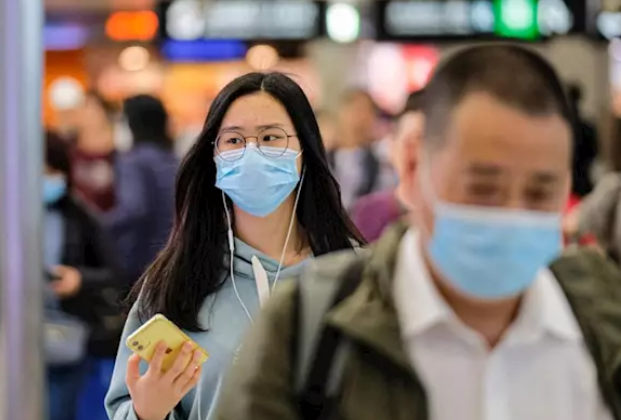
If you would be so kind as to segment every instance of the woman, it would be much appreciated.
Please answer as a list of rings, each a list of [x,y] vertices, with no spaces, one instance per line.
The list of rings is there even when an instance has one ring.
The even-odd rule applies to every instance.
[[[117,158],[116,169],[116,206],[104,216],[106,226],[116,238],[119,251],[130,284],[134,284],[165,244],[173,223],[174,215],[174,184],[179,162],[173,150],[173,143],[169,135],[168,115],[161,101],[149,95],[138,95],[127,99],[124,103],[123,112],[133,138],[133,146],[131,150]]]
[[[90,333],[86,354],[97,355],[117,345],[119,329],[116,336],[111,338],[103,324],[102,309],[109,309],[102,297],[114,291],[118,277],[115,263],[110,244],[97,221],[69,193],[70,160],[68,147],[59,137],[47,132],[43,192],[45,206],[43,228],[44,269],[47,274],[51,293],[46,296],[46,321],[52,322],[52,313],[62,312],[64,318],[73,318],[88,326]],[[63,354],[46,354],[49,398],[49,414],[51,420],[75,420],[77,400],[86,376],[86,358],[60,362]]]
[[[75,193],[91,208],[98,211],[107,211],[115,205],[114,183],[115,141],[113,124],[115,111],[111,104],[95,92],[91,90],[86,96],[78,120],[76,144],[72,152],[72,180]]]
[[[203,368],[196,368],[195,358],[187,364],[188,350],[179,357],[177,368],[164,375],[160,374],[159,363],[166,346],[158,347],[155,358],[149,367],[122,345],[119,351],[112,384],[105,401],[111,420],[162,420],[172,413],[169,418],[199,420],[210,418],[220,387],[222,373],[234,357],[242,335],[259,309],[261,296],[268,295],[278,280],[295,274],[309,258],[342,249],[352,249],[355,242],[363,243],[361,236],[343,211],[338,186],[329,170],[317,123],[308,100],[298,85],[285,75],[252,73],[236,79],[221,91],[209,111],[204,130],[182,165],[177,182],[175,226],[167,246],[135,287],[133,296],[141,295],[130,314],[124,333],[125,338],[156,313],[164,314],[211,354]],[[267,273],[269,286],[259,281]]]

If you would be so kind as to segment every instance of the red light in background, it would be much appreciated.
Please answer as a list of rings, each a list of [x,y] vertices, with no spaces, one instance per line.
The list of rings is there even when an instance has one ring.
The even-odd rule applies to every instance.
[[[431,46],[411,45],[406,45],[402,47],[402,52],[407,70],[408,90],[410,92],[418,90],[424,87],[427,83],[433,71],[437,65],[439,60],[439,54],[437,49]]]
[[[150,41],[156,36],[159,24],[158,18],[155,12],[151,11],[124,11],[110,14],[105,26],[106,34],[110,39],[117,41]]]

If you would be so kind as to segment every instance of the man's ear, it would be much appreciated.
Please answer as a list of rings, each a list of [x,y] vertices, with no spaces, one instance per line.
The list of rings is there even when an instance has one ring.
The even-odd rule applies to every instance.
[[[412,209],[417,204],[419,193],[419,186],[418,171],[420,150],[420,143],[416,142],[416,143],[411,142],[406,144],[402,147],[400,159],[401,165],[400,182],[396,190],[396,195],[400,202],[408,209]]]

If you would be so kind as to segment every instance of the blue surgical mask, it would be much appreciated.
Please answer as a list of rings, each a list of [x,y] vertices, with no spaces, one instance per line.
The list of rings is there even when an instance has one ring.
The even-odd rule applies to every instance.
[[[43,197],[44,203],[48,205],[53,204],[57,202],[66,194],[67,190],[67,183],[65,178],[60,176],[44,176],[43,183]]]
[[[515,296],[526,290],[534,281],[539,270],[549,265],[559,254],[562,248],[561,221],[560,213],[473,206],[445,203],[434,198],[433,203],[435,220],[433,232],[428,247],[428,253],[432,263],[442,277],[457,289],[468,295],[481,299],[494,300]]]
[[[245,154],[241,151],[233,151],[225,152],[224,159],[221,155],[216,156],[217,175],[216,186],[230,197],[234,204],[244,211],[258,217],[264,217],[274,212],[286,199],[293,191],[300,181],[300,177],[296,163],[300,153],[292,150],[286,150],[283,155],[281,149],[277,151],[273,148],[265,147],[260,151],[253,142],[246,146]],[[238,153],[244,155],[239,159],[235,159]]]

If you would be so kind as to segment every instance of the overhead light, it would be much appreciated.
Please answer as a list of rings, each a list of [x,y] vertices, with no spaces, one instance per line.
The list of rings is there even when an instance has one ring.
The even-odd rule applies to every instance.
[[[149,62],[150,58],[150,54],[146,48],[139,46],[132,46],[126,48],[120,53],[118,61],[121,68],[126,71],[133,72],[144,70],[147,66]]]
[[[84,89],[82,85],[79,81],[72,77],[64,76],[65,77],[60,77],[52,81],[48,89],[48,97],[52,108],[56,110],[66,110],[73,109],[79,106],[84,99]]]
[[[277,64],[279,59],[279,55],[277,51],[274,47],[267,45],[257,45],[250,48],[247,53],[246,57],[247,63],[253,68],[257,70],[267,70],[273,67]]]
[[[621,36],[621,12],[614,11],[604,11],[599,14],[597,18],[597,27],[599,32],[605,37],[610,40]]]
[[[106,35],[111,39],[117,41],[147,41],[151,40],[156,36],[159,25],[159,21],[155,12],[151,11],[122,11],[112,13],[107,20],[105,26]]]
[[[349,43],[358,39],[360,35],[360,14],[357,8],[351,4],[338,2],[340,3],[333,3],[328,6],[326,18],[327,32],[329,37],[333,40],[340,43]]]

